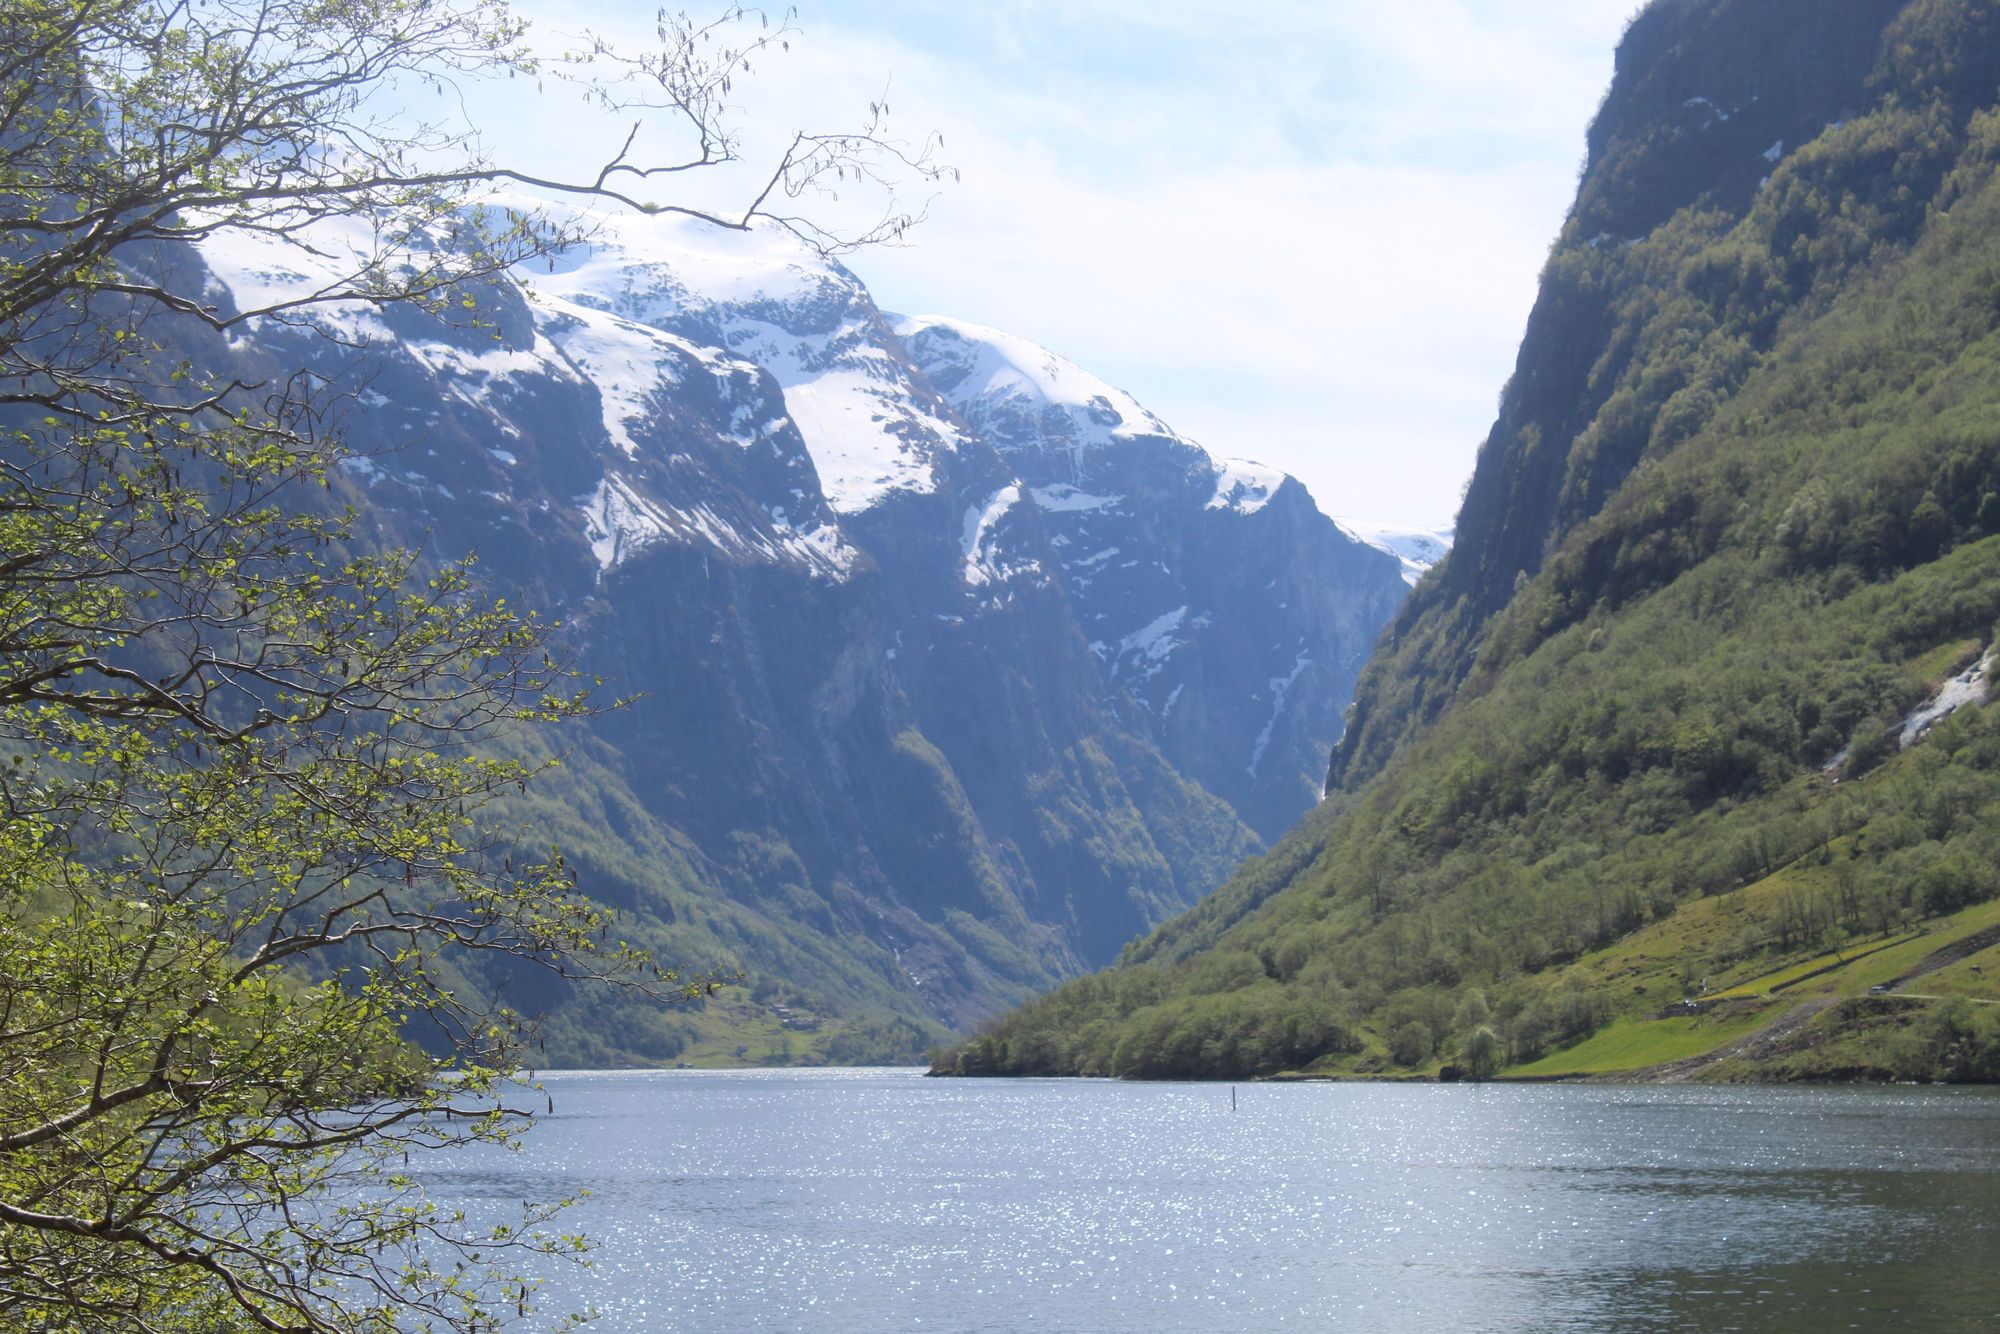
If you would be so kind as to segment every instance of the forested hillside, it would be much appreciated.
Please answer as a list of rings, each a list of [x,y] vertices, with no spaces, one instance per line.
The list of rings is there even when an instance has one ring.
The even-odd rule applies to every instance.
[[[940,1061],[949,1070],[1228,1077],[1284,1071],[1562,1074],[1688,1063],[1705,1077],[1849,1074],[1987,1078],[2000,1071],[1999,989],[1980,970],[2000,890],[2000,715],[1979,705],[2000,602],[2000,5],[1660,0],[1628,28],[1571,213],[1552,252],[1516,368],[1468,491],[1453,552],[1419,587],[1364,673],[1324,807],[1210,900],[1129,948],[1118,968],[1068,985]]]

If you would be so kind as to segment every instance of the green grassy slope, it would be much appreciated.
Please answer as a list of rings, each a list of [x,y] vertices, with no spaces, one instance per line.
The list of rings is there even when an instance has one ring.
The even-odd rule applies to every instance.
[[[1271,1072],[1398,1073],[1464,1063],[1474,1033],[1490,1031],[1501,1066],[1538,1074],[1629,1070],[1728,1049],[1712,1075],[1899,1072],[1967,1076],[2000,1071],[2000,1016],[1977,1004],[1866,996],[1892,951],[1854,959],[1876,944],[1939,931],[2000,894],[2000,708],[1964,710],[1899,752],[1902,717],[1993,639],[2000,610],[2000,161],[1998,6],[1919,2],[1883,17],[1876,59],[1852,90],[1859,109],[1782,156],[1741,200],[1702,192],[1633,239],[1582,233],[1583,202],[1552,256],[1544,288],[1589,301],[1590,319],[1543,320],[1523,365],[1577,367],[1581,425],[1570,438],[1488,444],[1474,492],[1527,494],[1535,470],[1547,474],[1550,544],[1488,617],[1436,573],[1371,665],[1362,744],[1348,748],[1344,794],[1206,904],[1129,950],[1120,967],[1063,987],[938,1061],[950,1071],[1232,1077]],[[1789,988],[1669,1020],[1655,1017],[1671,1001],[1831,960],[1838,966]],[[1700,68],[1687,43],[1730,43],[1741,4],[1655,5],[1683,24],[1669,58]],[[1609,175],[1645,173],[1656,137],[1628,124],[1593,161],[1583,200]],[[1895,1062],[1839,1058],[1861,1033]],[[1790,1015],[1768,1042],[1730,1045]],[[1616,86],[1605,114],[1635,115]],[[1621,53],[1620,80],[1647,76]],[[1828,1003],[1795,1016],[1794,995]]]
[[[572,732],[560,766],[494,806],[494,823],[512,833],[517,855],[560,847],[593,897],[615,909],[614,930],[684,976],[712,975],[726,984],[707,1001],[660,1000],[626,989],[564,979],[538,967],[489,960],[471,988],[534,1018],[541,1038],[537,1057],[550,1066],[908,1063],[949,1033],[910,989],[893,952],[827,904],[805,900],[781,872],[753,878],[707,859],[689,839],[653,816],[629,790],[616,766],[589,738]],[[547,758],[549,736],[513,736],[505,744],[524,757]],[[773,843],[767,856],[781,868],[790,850]],[[960,966],[978,968],[982,961],[968,953]]]

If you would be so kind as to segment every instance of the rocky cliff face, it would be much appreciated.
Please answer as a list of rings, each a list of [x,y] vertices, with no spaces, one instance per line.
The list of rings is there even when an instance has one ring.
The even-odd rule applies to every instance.
[[[2000,32],[1991,7],[1895,0],[1660,0],[1637,14],[1620,45],[1613,82],[1592,125],[1577,199],[1554,246],[1512,375],[1463,502],[1450,557],[1397,613],[1390,647],[1358,687],[1353,721],[1330,765],[1329,785],[1356,786],[1444,706],[1479,663],[1488,621],[1645,461],[1661,459],[1699,432],[1772,352],[1790,320],[1818,312],[1866,268],[1906,249],[1923,229],[1970,122],[1993,93],[1989,51]]]
[[[903,1049],[1112,957],[1124,942],[1189,904],[1310,804],[1359,663],[1403,591],[1394,561],[1340,533],[1295,482],[1268,470],[1217,463],[1123,395],[1025,342],[945,321],[886,318],[854,275],[781,239],[615,219],[588,252],[479,294],[481,325],[455,328],[414,312],[328,311],[313,329],[264,325],[236,349],[251,361],[310,365],[345,393],[343,430],[367,452],[340,481],[385,541],[425,541],[442,555],[475,551],[497,585],[563,619],[581,665],[637,700],[603,720],[575,762],[608,817],[565,838],[666,956],[782,979],[788,995],[837,1018],[900,1017]],[[209,247],[213,289],[239,299],[323,282],[338,237],[307,250],[273,243]],[[562,828],[567,814],[530,803],[521,818]]]

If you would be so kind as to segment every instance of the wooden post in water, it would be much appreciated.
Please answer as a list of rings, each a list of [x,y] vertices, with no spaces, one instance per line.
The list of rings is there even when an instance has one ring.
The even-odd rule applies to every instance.
[[[1231,1085],[1231,1108],[1233,1113],[1237,1110],[1237,1100],[1235,1087]]]

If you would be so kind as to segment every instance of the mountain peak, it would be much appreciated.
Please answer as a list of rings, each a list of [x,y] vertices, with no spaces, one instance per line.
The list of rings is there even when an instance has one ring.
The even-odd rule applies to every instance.
[[[1194,447],[1128,394],[1028,339],[964,321],[937,316],[894,317],[894,330],[912,357],[958,412],[1003,452],[1061,446],[1076,452],[1133,439],[1156,438]]]
[[[936,492],[939,459],[961,451],[969,441],[945,406],[913,377],[866,288],[845,268],[816,254],[790,234],[767,226],[739,232],[682,218],[619,215],[603,217],[590,243],[544,274],[522,274],[523,283],[537,294],[726,352],[762,368],[782,389],[786,414],[805,441],[829,507],[841,514],[864,512],[899,494]]]

